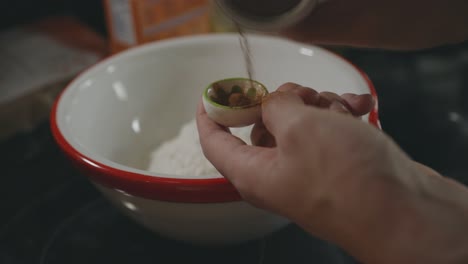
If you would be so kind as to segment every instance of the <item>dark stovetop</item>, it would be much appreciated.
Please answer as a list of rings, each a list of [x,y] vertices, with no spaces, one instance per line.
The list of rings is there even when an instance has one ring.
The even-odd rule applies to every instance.
[[[0,142],[1,177],[0,209],[0,264],[109,263],[207,263],[323,263],[338,264],[355,263],[337,248],[308,235],[295,226],[290,226],[262,240],[231,247],[214,249],[200,248],[164,239],[147,231],[115,210],[91,185],[68,164],[54,143],[46,122],[30,133],[18,135],[8,141]],[[380,97],[380,111],[383,128],[415,159],[431,166],[448,176],[468,184],[468,162],[464,162],[468,154],[468,106],[465,102],[468,98],[468,44],[455,47],[412,53],[398,53],[364,50],[345,50],[344,55],[364,69],[374,82]]]
[[[149,232],[118,212],[92,187],[86,179],[75,171],[64,158],[54,143],[47,124],[43,124],[31,134],[21,135],[0,145],[0,156],[4,170],[2,174],[2,190],[0,198],[1,213],[0,224],[0,264],[51,264],[112,263],[116,264],[145,263],[228,263],[310,263],[315,260],[321,263],[353,263],[334,246],[311,237],[295,226],[290,226],[265,239],[231,247],[215,248],[203,248],[168,240]]]

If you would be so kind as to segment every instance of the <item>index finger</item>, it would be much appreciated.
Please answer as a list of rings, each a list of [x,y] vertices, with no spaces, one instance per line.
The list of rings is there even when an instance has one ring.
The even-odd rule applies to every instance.
[[[261,169],[266,167],[271,162],[271,158],[274,150],[255,146],[250,146],[230,133],[228,129],[216,123],[209,118],[202,103],[199,103],[196,118],[200,141],[205,157],[210,161],[221,174],[227,178],[237,187],[239,181],[243,182],[246,179],[253,180],[252,174],[259,174]]]

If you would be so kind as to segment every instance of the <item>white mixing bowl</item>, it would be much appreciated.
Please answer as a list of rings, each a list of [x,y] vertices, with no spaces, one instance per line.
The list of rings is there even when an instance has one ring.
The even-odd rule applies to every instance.
[[[243,201],[229,182],[223,178],[206,177],[202,179],[194,179],[190,174],[184,177],[147,172],[149,153],[163,141],[175,137],[182,125],[193,118],[204,88],[213,81],[233,77],[246,77],[246,70],[237,35],[218,34],[187,37],[161,41],[129,50],[105,60],[90,68],[78,77],[68,86],[57,100],[51,116],[51,124],[54,136],[62,150],[83,174],[116,206],[129,216],[150,229],[169,238],[198,243],[218,244],[223,243],[235,243],[258,238],[278,230],[289,223],[286,219],[253,207]],[[285,82],[296,82],[316,89],[344,93],[375,93],[371,83],[362,72],[345,60],[319,47],[303,45],[272,37],[250,36],[256,78],[272,91]],[[364,117],[364,121],[373,123],[378,126],[377,107],[371,114]]]

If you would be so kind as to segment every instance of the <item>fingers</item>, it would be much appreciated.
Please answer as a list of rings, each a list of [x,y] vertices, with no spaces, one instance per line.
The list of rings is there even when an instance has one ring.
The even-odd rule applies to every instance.
[[[200,142],[205,156],[215,167],[221,174],[227,178],[236,186],[237,182],[245,183],[245,178],[251,176],[253,172],[260,173],[259,166],[263,166],[268,167],[264,163],[268,164],[271,160],[272,150],[253,146],[248,146],[245,142],[234,136],[224,127],[219,125],[210,119],[206,113],[202,103],[199,103],[196,116]]]
[[[367,94],[359,95],[348,93],[346,93],[341,96],[347,103],[351,112],[356,116],[360,116],[368,113],[374,108],[375,104],[375,102],[372,96],[373,95]]]
[[[337,101],[334,101],[330,104],[329,109],[332,111],[345,114],[351,114],[350,112],[341,102]]]
[[[299,85],[299,84],[289,82],[282,85],[277,89],[277,92],[293,93],[303,100],[302,104],[310,105],[328,109],[335,112],[346,114],[352,114],[355,116],[361,116],[371,111],[374,106],[374,102],[372,96],[367,94],[361,95],[350,94],[350,93],[340,96],[335,93],[329,92],[323,92],[319,93],[313,89]],[[265,147],[272,147],[276,146],[275,138],[262,122],[258,122],[254,127],[251,134],[251,140],[254,145]]]
[[[301,97],[306,105],[313,105],[322,108],[329,108],[330,110],[348,114],[351,113],[355,116],[361,116],[370,112],[373,108],[375,104],[373,97],[369,94],[358,95],[349,93],[344,94],[341,96],[332,92],[318,92],[311,88],[305,87],[295,83],[290,82],[282,85],[276,90],[280,92],[291,92]]]
[[[253,145],[258,146],[271,148],[276,146],[275,138],[273,136],[266,128],[263,122],[257,122],[254,126],[251,133],[251,141]]]
[[[351,113],[355,116],[361,116],[366,114],[370,112],[373,108],[375,104],[373,97],[369,94],[355,95],[357,94],[347,93],[340,96],[334,93],[330,92],[320,92],[320,99],[317,105],[322,108],[330,108],[330,110],[335,110],[339,112],[347,113]],[[346,111],[341,108],[346,107]]]
[[[321,108],[327,108],[333,111],[346,114],[350,114],[350,111],[348,106],[345,100],[338,95],[334,93],[330,92],[321,92],[319,95],[319,100],[317,105]]]
[[[302,99],[304,104],[309,105],[316,105],[318,102],[320,97],[318,93],[314,90],[310,88],[302,86],[298,84],[289,82],[282,85],[276,90],[279,92],[289,92],[294,94],[298,96]],[[251,140],[253,145],[265,147],[275,147],[276,143],[274,138],[272,134],[267,130],[263,122],[259,122],[254,125],[251,135]]]
[[[329,108],[332,103],[336,101],[341,103],[342,104],[346,103],[344,102],[346,101],[337,94],[332,92],[322,92],[319,94],[319,98],[318,105],[320,108]]]
[[[313,89],[312,88],[304,87],[298,84],[289,82],[282,85],[277,89],[277,91],[282,92],[291,92],[297,95],[302,98],[305,104],[310,105],[317,105],[318,101],[319,101],[320,97],[319,93]]]

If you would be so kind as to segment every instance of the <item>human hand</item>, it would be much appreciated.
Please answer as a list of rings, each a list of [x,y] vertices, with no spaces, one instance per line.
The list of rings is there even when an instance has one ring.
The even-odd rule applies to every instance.
[[[272,93],[262,105],[263,124],[257,124],[252,134],[253,142],[258,146],[249,146],[229,133],[228,129],[213,122],[200,104],[197,113],[197,123],[202,147],[205,155],[222,174],[229,179],[245,200],[257,206],[287,217],[312,234],[339,245],[364,263],[466,263],[468,259],[468,240],[465,235],[468,230],[468,191],[458,183],[445,179],[432,170],[409,159],[384,133],[354,117],[348,113],[362,114],[369,111],[373,103],[368,96],[339,96],[332,94],[318,94],[313,90],[292,84],[288,84],[279,88],[280,92]]]
[[[315,215],[314,219],[319,219],[321,204],[329,199],[328,195],[345,186],[363,181],[358,177],[370,177],[382,170],[393,171],[380,155],[388,156],[387,143],[388,139],[376,129],[352,117],[351,113],[358,116],[368,113],[373,107],[372,97],[368,95],[355,96],[348,94],[341,97],[332,93],[318,93],[312,89],[289,83],[279,88],[277,92],[270,95],[265,101],[262,108],[263,122],[255,125],[252,134],[252,140],[255,146],[249,146],[229,133],[227,128],[218,125],[208,118],[201,105],[198,110],[197,121],[201,142],[205,155],[224,176],[228,178],[246,200],[258,206],[286,216],[296,221],[308,218],[304,215]],[[332,111],[312,107],[319,106]],[[302,209],[297,208],[299,204]]]
[[[317,8],[310,16],[301,23],[283,32],[283,35],[301,42],[312,42],[318,44],[334,44],[378,48],[397,49],[402,50],[428,48],[445,44],[458,43],[468,39],[468,15],[468,1],[460,0],[449,0],[445,1],[435,0],[418,1],[392,0],[375,1],[371,0],[329,0]]]
[[[319,93],[312,89],[304,87],[294,83],[286,83],[278,88],[276,92],[291,92],[301,97],[305,105],[316,106],[323,109],[329,109],[336,112],[355,116],[356,117],[360,117],[370,112],[373,108],[375,104],[374,100],[370,94],[357,95],[355,94],[347,93],[340,96],[331,92],[323,92]],[[275,147],[276,143],[274,137],[265,126],[263,122],[257,122],[254,127],[251,134],[251,140],[254,145],[266,147]]]

